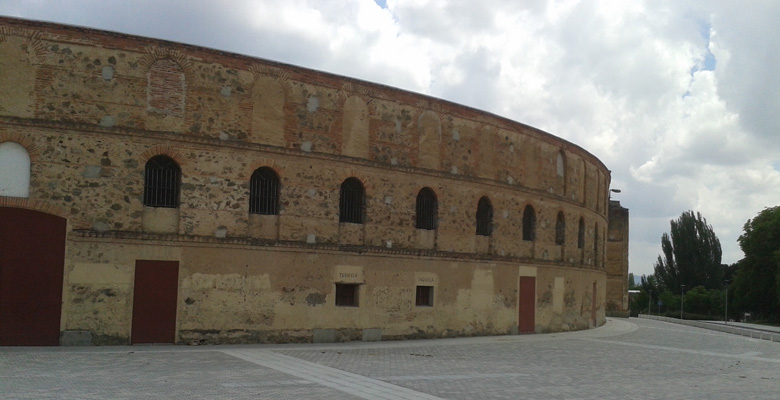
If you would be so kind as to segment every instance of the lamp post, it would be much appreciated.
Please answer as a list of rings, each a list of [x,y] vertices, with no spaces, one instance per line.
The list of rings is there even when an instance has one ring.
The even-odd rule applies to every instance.
[[[728,324],[728,297],[729,281],[725,281],[725,287],[726,285],[725,292],[725,307],[724,320],[724,324]]]
[[[651,314],[651,301],[652,299],[650,291],[648,289],[648,314]]]
[[[681,284],[681,318],[679,319],[683,320],[684,318],[683,309],[684,311],[684,291],[685,285],[683,284]]]

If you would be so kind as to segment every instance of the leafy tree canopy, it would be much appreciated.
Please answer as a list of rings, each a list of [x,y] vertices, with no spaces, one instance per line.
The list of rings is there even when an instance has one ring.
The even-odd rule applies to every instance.
[[[685,211],[675,220],[670,221],[671,229],[669,234],[664,233],[661,240],[663,256],[659,255],[656,263],[654,272],[660,290],[669,290],[673,292],[679,292],[681,284],[690,289],[699,286],[703,286],[707,289],[720,289],[723,285],[724,269],[721,263],[722,252],[720,243],[712,228],[699,212]]]
[[[737,265],[737,271],[734,283],[734,288],[737,305],[741,310],[755,312],[765,318],[777,318],[780,313],[780,296],[778,292],[780,288],[780,206],[764,209],[755,218],[747,221],[743,228],[744,233],[737,240],[745,256]]]

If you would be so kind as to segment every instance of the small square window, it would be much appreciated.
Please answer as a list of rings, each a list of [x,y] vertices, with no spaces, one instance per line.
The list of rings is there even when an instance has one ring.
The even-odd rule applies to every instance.
[[[336,283],[336,292],[335,305],[337,306],[358,307],[358,298],[359,284],[340,284]]]
[[[415,306],[424,306],[433,307],[433,294],[434,286],[416,286],[416,295]]]

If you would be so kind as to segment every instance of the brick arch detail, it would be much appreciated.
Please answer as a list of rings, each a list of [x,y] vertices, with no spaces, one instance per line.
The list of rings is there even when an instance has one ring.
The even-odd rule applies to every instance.
[[[495,202],[495,198],[491,196],[490,192],[484,191],[480,192],[478,192],[474,197],[474,201],[473,205],[475,208],[478,206],[480,199],[484,197],[488,199],[491,205],[495,208],[494,204]]]
[[[351,168],[343,170],[338,176],[339,177],[338,184],[339,185],[349,178],[355,178],[359,180],[362,184],[366,192],[374,188],[372,181],[369,177],[365,175],[358,170]]]
[[[43,212],[44,213],[53,215],[64,218],[68,218],[70,214],[65,208],[42,201],[41,200],[25,198],[0,196],[0,207],[20,208]]]
[[[36,161],[40,155],[40,151],[37,145],[27,136],[17,133],[0,133],[0,144],[7,142],[12,142],[17,143],[26,149],[30,158],[31,163]]]
[[[361,99],[366,104],[370,117],[377,117],[376,105],[374,102],[374,94],[372,90],[362,85],[356,85],[350,82],[348,82],[343,84],[337,95],[339,98],[340,109],[343,110],[344,104],[349,97],[355,96]]]
[[[146,54],[139,60],[139,64],[145,68],[147,73],[156,61],[163,59],[168,59],[176,63],[182,70],[185,75],[185,80],[190,81],[194,78],[193,76],[192,65],[187,56],[180,52],[172,49],[152,47],[146,47]]]
[[[0,26],[0,44],[6,40],[6,36],[14,36],[24,38],[27,52],[29,57],[29,61],[41,63],[43,62],[48,51],[46,44],[41,41],[41,32],[34,30],[16,27]]]
[[[248,69],[252,75],[252,81],[249,87],[254,87],[257,80],[263,77],[267,77],[276,79],[284,92],[285,100],[292,98],[294,94],[289,84],[290,76],[288,72],[280,68],[256,64],[254,64]]]
[[[254,172],[258,169],[263,167],[267,167],[272,169],[279,176],[280,180],[284,177],[285,173],[285,169],[279,165],[277,165],[274,159],[266,158],[261,158],[247,165],[245,169],[245,180],[249,180]]]
[[[145,151],[141,154],[141,165],[145,165],[147,161],[153,157],[160,155],[164,155],[169,157],[172,159],[181,167],[186,164],[183,156],[180,151],[170,146],[162,145],[155,145]]]

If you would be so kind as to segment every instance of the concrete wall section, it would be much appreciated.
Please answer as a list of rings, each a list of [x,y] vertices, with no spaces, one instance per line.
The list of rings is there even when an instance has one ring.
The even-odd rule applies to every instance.
[[[338,340],[360,340],[364,329],[378,329],[384,339],[508,334],[517,330],[517,287],[520,276],[537,273],[537,333],[588,329],[592,301],[591,282],[604,285],[603,273],[572,268],[532,267],[503,262],[478,262],[449,259],[410,257],[391,253],[370,255],[346,254],[335,251],[313,252],[282,248],[254,248],[250,246],[189,243],[173,247],[163,242],[128,240],[121,244],[102,238],[74,238],[68,242],[69,258],[66,264],[63,331],[91,332],[94,344],[120,344],[128,342],[131,329],[133,272],[136,260],[176,260],[180,261],[177,322],[177,342],[184,343],[306,342],[312,340],[315,329],[335,330]],[[335,283],[353,283],[359,286],[358,307],[344,307],[335,305]],[[416,286],[433,286],[433,306],[415,305]],[[603,296],[596,299],[599,320],[603,320]]]

